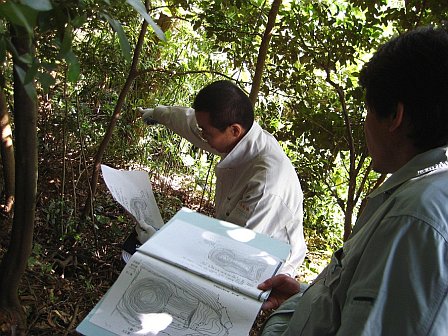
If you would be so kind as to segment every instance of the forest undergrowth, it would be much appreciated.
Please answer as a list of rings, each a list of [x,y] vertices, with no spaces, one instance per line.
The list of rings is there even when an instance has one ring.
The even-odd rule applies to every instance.
[[[98,188],[94,206],[95,211],[94,222],[89,219],[82,222],[77,218],[79,210],[72,210],[73,204],[63,204],[54,200],[60,199],[60,180],[56,175],[52,176],[51,169],[46,169],[39,179],[39,192],[37,200],[33,250],[20,286],[20,300],[27,316],[28,326],[28,335],[78,335],[75,330],[78,325],[116,280],[124,265],[121,259],[121,244],[134,227],[134,223],[130,215],[113,199],[102,180]],[[154,181],[153,190],[165,221],[183,206],[199,211],[204,214],[212,216],[214,211],[213,203],[203,201],[200,196],[192,196],[188,190],[178,190],[158,181]],[[0,230],[0,258],[5,253],[8,247],[12,219],[2,218]],[[267,313],[261,313],[255,322],[250,335],[255,336],[266,317]],[[298,280],[307,282],[315,275],[304,265],[300,272],[301,276]],[[312,260],[313,252],[307,256],[307,266],[311,262],[319,264],[320,260]],[[0,328],[0,336],[5,331]]]

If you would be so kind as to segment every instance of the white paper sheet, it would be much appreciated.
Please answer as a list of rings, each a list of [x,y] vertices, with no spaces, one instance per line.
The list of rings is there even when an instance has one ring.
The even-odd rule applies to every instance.
[[[153,235],[156,231],[162,227],[164,223],[162,218],[153,193],[149,179],[148,173],[141,171],[127,171],[114,169],[105,165],[101,165],[104,180],[111,193],[115,200],[119,203],[132,215],[133,215],[143,230],[147,232],[146,239]]]

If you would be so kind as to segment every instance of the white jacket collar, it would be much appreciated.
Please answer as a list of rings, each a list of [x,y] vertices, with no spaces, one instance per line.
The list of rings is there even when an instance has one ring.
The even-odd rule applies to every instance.
[[[252,160],[259,153],[260,149],[264,147],[264,143],[265,139],[260,136],[263,130],[255,120],[252,126],[247,133],[227,155],[223,155],[221,160],[216,167],[221,168],[232,168],[240,165]]]

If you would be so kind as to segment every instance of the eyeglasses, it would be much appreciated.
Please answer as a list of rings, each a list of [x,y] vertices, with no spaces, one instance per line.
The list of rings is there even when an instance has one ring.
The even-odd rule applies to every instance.
[[[206,143],[209,142],[205,139],[204,135],[204,132],[202,128],[197,124],[196,123],[197,134],[200,139],[204,142]]]

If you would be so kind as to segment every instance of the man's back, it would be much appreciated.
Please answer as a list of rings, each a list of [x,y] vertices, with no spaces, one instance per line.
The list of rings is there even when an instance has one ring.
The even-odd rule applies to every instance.
[[[303,207],[302,209],[303,195],[298,177],[293,166],[274,137],[263,129],[255,122],[251,129],[235,148],[217,164],[216,169],[217,182],[216,187],[216,217],[266,234],[290,244],[292,249],[290,258],[281,271],[293,275],[303,261],[306,251],[306,247],[303,235]]]

